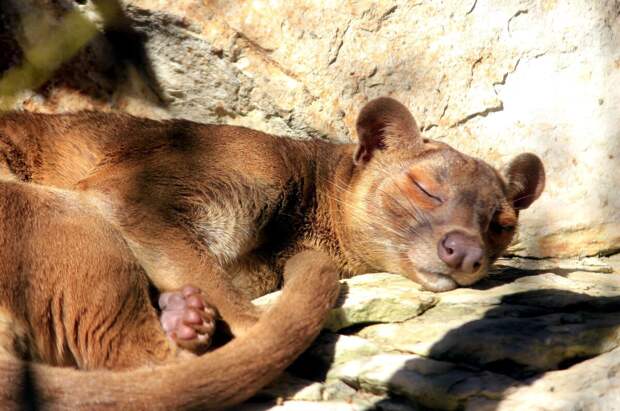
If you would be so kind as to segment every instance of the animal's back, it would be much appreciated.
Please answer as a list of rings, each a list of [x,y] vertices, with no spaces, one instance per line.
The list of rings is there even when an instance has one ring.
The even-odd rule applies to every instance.
[[[1,169],[4,175],[11,175],[22,181],[42,183],[59,187],[69,187],[90,173],[101,158],[102,149],[119,126],[126,123],[124,115],[107,114],[91,112],[83,112],[72,114],[48,114],[24,112],[11,112],[0,116],[0,151],[3,155]],[[113,121],[102,121],[104,116]]]
[[[288,139],[275,137],[255,130],[233,126],[204,124],[178,119],[160,121],[118,113],[83,111],[64,114],[50,114],[26,112],[10,112],[0,115],[0,173],[13,176],[22,181],[34,182],[61,188],[70,188],[93,172],[97,166],[111,162],[154,159],[160,164],[174,164],[190,166],[193,172],[205,169],[242,170],[261,179],[270,179],[286,173],[288,162],[298,162],[299,158],[288,158],[289,145],[300,146],[302,157],[312,146]]]

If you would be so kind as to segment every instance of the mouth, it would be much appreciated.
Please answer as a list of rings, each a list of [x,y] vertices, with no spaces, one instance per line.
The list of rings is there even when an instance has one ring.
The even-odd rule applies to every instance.
[[[488,263],[483,263],[475,272],[466,272],[453,269],[442,263],[438,262],[429,262],[427,257],[423,258],[428,262],[425,264],[420,264],[421,257],[409,255],[408,259],[411,263],[408,267],[404,267],[405,276],[408,277],[422,286],[426,290],[434,292],[446,292],[461,287],[467,287],[477,282],[488,275]]]

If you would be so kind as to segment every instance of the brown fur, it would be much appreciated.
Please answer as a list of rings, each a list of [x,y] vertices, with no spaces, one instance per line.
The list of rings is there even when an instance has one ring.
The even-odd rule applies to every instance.
[[[275,377],[307,347],[320,330],[322,322],[337,293],[336,269],[325,255],[315,252],[300,253],[287,263],[286,270],[293,275],[279,303],[243,337],[199,358],[183,361],[176,359],[176,351],[161,329],[156,312],[150,301],[147,277],[119,233],[88,204],[83,202],[83,194],[16,182],[0,181],[0,367],[0,402],[3,408],[21,408],[27,402],[51,409],[125,409],[218,408],[234,404],[247,398]],[[107,368],[127,371],[80,371],[34,364],[41,363],[59,366],[76,366],[84,370]]]

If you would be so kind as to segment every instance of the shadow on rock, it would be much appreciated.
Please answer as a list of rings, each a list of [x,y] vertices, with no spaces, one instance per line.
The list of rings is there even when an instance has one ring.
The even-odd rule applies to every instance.
[[[548,371],[565,369],[620,346],[620,297],[599,297],[557,289],[542,289],[506,295],[502,298],[501,304],[489,309],[482,318],[467,323],[450,331],[432,346],[427,356],[422,356],[407,360],[406,356],[392,355],[378,356],[367,362],[355,384],[360,388],[379,389],[402,395],[414,403],[433,409],[497,409],[505,393],[513,388],[531,385]],[[393,375],[381,381],[391,370]],[[559,399],[563,388],[557,387]]]

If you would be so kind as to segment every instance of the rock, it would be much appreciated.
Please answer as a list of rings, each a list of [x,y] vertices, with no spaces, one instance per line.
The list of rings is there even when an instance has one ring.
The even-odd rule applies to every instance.
[[[620,277],[616,275],[597,274],[575,271],[563,276],[551,273],[523,276],[519,278],[497,278],[500,276],[494,276],[479,283],[472,288],[459,288],[439,295],[441,304],[456,304],[497,305],[501,303],[513,301],[521,305],[536,305],[552,309],[565,307],[585,302],[601,304],[606,303],[614,303],[616,300],[596,297],[616,297],[620,289]]]
[[[270,405],[258,403],[259,404],[254,403],[244,404],[236,408],[236,410],[243,411],[313,411],[317,410],[324,411],[364,411],[368,409],[366,404],[353,404],[342,401],[342,402],[337,401],[320,403],[301,401],[286,401],[279,405]]]
[[[321,401],[323,397],[324,384],[297,377],[288,373],[284,373],[268,386],[262,389],[258,394],[259,397],[264,397],[276,399],[296,400],[305,401]]]
[[[375,356],[354,360],[332,369],[327,378],[337,378],[343,380],[349,384],[374,393],[384,393],[388,392],[404,396],[414,403],[435,409],[450,410],[459,408],[468,397],[480,395],[491,397],[497,396],[517,382],[510,378],[502,375],[484,371],[480,372],[466,369],[450,363],[431,360],[420,356],[399,354],[380,354]]]
[[[322,395],[324,400],[330,401],[335,400],[341,400],[350,401],[356,396],[356,392],[353,388],[346,384],[338,380],[337,380],[325,385]]]
[[[296,409],[303,409],[309,405],[314,405],[311,409],[328,410],[336,409],[357,410],[364,410],[375,407],[379,404],[382,410],[389,411],[411,410],[412,408],[402,402],[391,400],[386,396],[375,395],[367,392],[359,392],[339,379],[333,379],[324,383],[308,381],[289,374],[284,374],[268,387],[264,389],[258,394],[258,398],[270,398],[282,404],[281,406],[264,403],[260,404],[256,401],[246,404],[238,409],[245,410],[259,409],[263,410]]]
[[[484,411],[489,410],[503,411],[514,410],[549,411],[576,411],[580,410],[599,411],[614,411],[620,410],[620,350],[616,349],[565,370],[549,372],[529,380],[524,384],[508,391],[501,401],[493,400],[487,400],[481,403],[474,401],[469,402],[467,409]]]
[[[426,136],[442,140],[500,167],[521,151],[533,151],[543,158],[547,172],[547,188],[541,199],[522,215],[521,232],[511,251],[519,255],[550,256],[594,255],[620,249],[620,191],[611,189],[619,185],[620,140],[619,91],[614,85],[620,81],[620,22],[616,0],[600,0],[485,2],[473,0],[440,2],[362,1],[326,6],[312,1],[238,2],[183,0],[122,0],[122,10],[107,16],[90,2],[7,0],[0,13],[12,17],[0,37],[7,54],[0,68],[6,77],[8,64],[18,67],[26,61],[20,48],[49,50],[54,69],[33,83],[12,81],[10,90],[21,84],[13,95],[1,97],[3,106],[48,111],[63,111],[81,108],[114,109],[157,118],[181,117],[208,122],[237,124],[298,138],[325,138],[337,141],[355,140],[354,120],[365,100],[382,95],[393,95],[412,108]],[[94,37],[73,55],[51,41],[67,23],[66,14],[76,10],[87,27],[100,27],[107,21],[109,30],[105,36],[92,31]],[[14,15],[22,16],[23,27],[16,25]],[[122,20],[130,23],[129,29],[121,27]]]
[[[302,357],[302,361],[310,362],[313,367],[319,367],[319,364],[325,367],[328,367],[344,363],[353,359],[363,357],[375,355],[381,352],[381,348],[369,340],[352,335],[342,335],[326,332],[319,336],[315,342]]]
[[[420,286],[404,277],[387,274],[357,276],[343,281],[343,302],[331,312],[324,328],[335,331],[357,324],[405,321],[421,314],[435,304],[437,300],[433,293],[422,291]],[[355,293],[347,293],[350,288],[355,288]]]
[[[616,284],[597,286],[595,282],[576,281],[553,274],[524,277],[512,283],[486,290],[477,290],[464,288],[441,294],[439,303],[420,317],[409,320],[401,324],[383,324],[366,327],[358,335],[372,341],[383,348],[427,356],[434,359],[472,365],[519,377],[533,373],[557,368],[571,362],[603,353],[620,346],[620,283],[616,277]]]
[[[573,271],[577,270],[604,273],[612,273],[614,268],[603,259],[594,257],[584,258],[578,260],[572,259],[530,259],[515,257],[508,258],[499,258],[494,266],[503,268],[508,267],[529,271],[545,271],[556,270]]]
[[[434,305],[437,300],[433,293],[422,291],[420,286],[412,281],[400,276],[389,274],[371,274],[362,275],[341,281],[341,294],[338,307],[331,311],[326,322],[325,328],[334,331],[355,325],[370,323],[393,322],[404,321],[419,315]],[[273,293],[253,301],[258,305],[270,304],[280,293]],[[354,286],[356,294],[349,294],[348,290]]]
[[[463,288],[434,295],[434,304],[419,314],[404,321],[369,324],[363,322],[348,330],[349,336],[325,331],[292,368],[293,373],[304,378],[303,389],[296,388],[296,379],[281,381],[285,407],[306,407],[295,400],[313,400],[319,410],[347,406],[333,400],[349,402],[353,410],[361,403],[380,409],[501,410],[592,410],[615,409],[620,389],[618,373],[620,360],[620,273],[602,274],[555,267],[554,271],[564,275],[549,273],[537,275],[511,268],[511,275],[497,274],[473,288]],[[381,292],[376,293],[379,301],[365,298],[369,284],[381,285],[386,291],[386,306],[392,305],[393,292],[401,292],[406,280],[391,275],[373,274],[346,280],[347,298],[360,304],[381,305]],[[416,299],[420,292],[417,285],[410,290]],[[580,264],[566,262],[561,266],[579,268]]]

